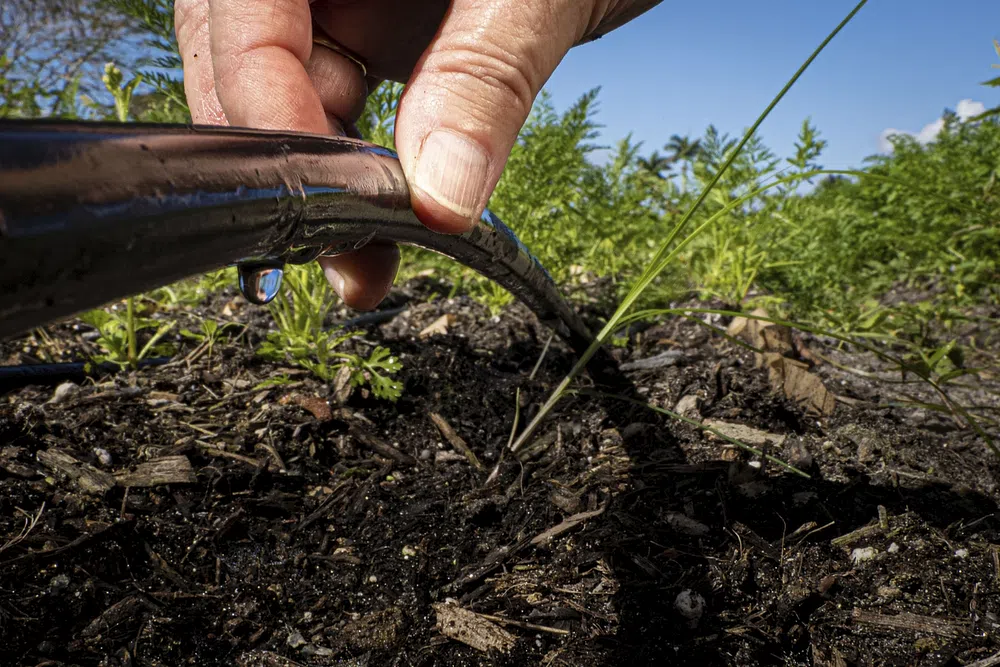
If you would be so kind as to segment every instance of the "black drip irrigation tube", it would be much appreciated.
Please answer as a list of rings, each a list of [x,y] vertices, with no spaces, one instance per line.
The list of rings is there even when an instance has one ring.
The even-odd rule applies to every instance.
[[[353,251],[369,243],[406,244],[433,250],[468,266],[511,292],[580,355],[594,341],[590,329],[565,299],[547,271],[515,234],[489,210],[467,232],[453,236],[429,231],[411,209],[409,190],[395,152],[350,138],[220,127],[23,120],[4,120],[0,122],[0,294],[0,340],[119,299],[226,266],[237,266],[240,290],[252,303],[265,304],[278,294],[284,267]],[[600,349],[587,366],[593,377],[618,376],[612,356]]]

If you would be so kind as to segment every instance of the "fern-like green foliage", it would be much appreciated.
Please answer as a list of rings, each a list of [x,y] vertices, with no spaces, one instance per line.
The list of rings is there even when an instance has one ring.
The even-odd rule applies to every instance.
[[[130,19],[143,36],[139,43],[138,57],[129,65],[142,79],[145,89],[135,97],[131,108],[134,118],[147,122],[180,123],[190,122],[190,115],[183,88],[182,65],[174,30],[173,0],[103,0],[113,10]]]
[[[925,145],[906,135],[894,136],[892,154],[872,157],[868,162],[868,178],[826,180],[810,195],[796,199],[783,215],[793,232],[771,256],[777,260],[801,260],[793,265],[781,265],[762,271],[758,283],[784,299],[794,315],[843,331],[893,331],[922,329],[921,320],[949,318],[948,312],[972,300],[997,300],[1000,250],[1000,174],[1000,123],[995,119],[963,122],[949,113],[937,140]],[[937,305],[929,309],[918,303],[880,304],[882,295],[895,286],[909,286],[923,292]]]
[[[334,304],[334,298],[327,282],[316,263],[306,266],[290,266],[286,270],[281,293],[269,306],[278,330],[269,333],[267,339],[258,350],[259,355],[268,360],[297,365],[308,370],[324,381],[332,381],[343,368],[349,370],[351,383],[355,386],[368,385],[376,397],[394,401],[401,397],[402,385],[393,377],[402,367],[398,359],[386,348],[377,345],[368,356],[346,351],[345,343],[360,336],[360,332],[345,332],[329,325],[326,320]]]
[[[356,125],[362,137],[371,142],[384,147],[395,150],[394,131],[396,114],[404,89],[402,84],[387,81],[382,83],[371,92],[367,99],[365,108]]]

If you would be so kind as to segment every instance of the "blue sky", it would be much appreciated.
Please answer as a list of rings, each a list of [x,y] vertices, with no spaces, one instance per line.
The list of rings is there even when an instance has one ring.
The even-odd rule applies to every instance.
[[[565,108],[591,87],[601,86],[599,116],[603,143],[611,144],[631,131],[647,152],[662,146],[673,133],[700,136],[710,122],[729,134],[740,135],[823,38],[856,4],[852,0],[706,0],[699,2],[666,0],[646,15],[594,43],[578,47],[569,54],[546,86],[558,109]],[[992,107],[1000,104],[1000,89],[978,85],[1000,73],[989,65],[1000,62],[991,43],[1000,37],[1000,0],[871,0],[819,57],[760,129],[765,143],[782,157],[789,155],[802,120],[810,115],[829,145],[821,161],[827,168],[859,167],[863,158],[879,151],[881,133],[890,128],[916,133],[939,118],[945,108],[955,109],[966,98]]]

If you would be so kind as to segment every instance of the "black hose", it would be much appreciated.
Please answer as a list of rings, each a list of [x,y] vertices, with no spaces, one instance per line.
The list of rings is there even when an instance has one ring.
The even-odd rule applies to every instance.
[[[0,120],[0,294],[0,340],[106,303],[228,265],[277,267],[356,249],[367,243],[401,243],[429,248],[461,262],[509,290],[580,353],[592,342],[592,333],[566,301],[542,265],[500,220],[487,211],[469,232],[459,235],[434,234],[421,224],[410,207],[410,195],[397,157],[389,150],[348,138],[230,128],[166,125]],[[595,356],[596,363],[607,367],[611,357]]]

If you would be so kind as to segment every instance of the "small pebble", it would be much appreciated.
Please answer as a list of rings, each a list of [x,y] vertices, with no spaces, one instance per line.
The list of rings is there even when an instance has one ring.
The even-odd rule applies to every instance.
[[[67,588],[70,584],[70,579],[68,575],[64,574],[58,574],[50,580],[50,589],[54,592],[59,592]]]
[[[954,555],[959,558],[963,559],[967,557],[969,553],[967,549],[963,548],[960,548],[954,552]]]
[[[301,633],[297,631],[293,631],[287,638],[286,643],[292,648],[298,648],[306,644],[306,641],[304,637]]]
[[[882,598],[889,600],[894,600],[901,596],[902,592],[899,588],[892,586],[879,586],[876,593]]]
[[[674,407],[674,411],[684,417],[696,419],[701,417],[699,410],[701,401],[697,395],[689,394],[681,398]]]
[[[685,589],[678,594],[674,603],[675,608],[681,616],[687,619],[689,627],[696,627],[705,610],[705,599],[698,593],[690,589]]]
[[[894,542],[892,543],[891,543],[887,549],[888,553],[895,553],[899,552],[900,548],[898,544]]]
[[[58,649],[55,643],[45,640],[38,644],[37,651],[43,655],[54,655]]]
[[[107,467],[112,465],[113,460],[111,454],[106,449],[100,448],[94,448],[93,452],[97,458],[101,465]]]
[[[876,556],[877,553],[875,548],[871,547],[867,547],[863,548],[856,548],[851,553],[851,560],[856,565],[872,559]]]
[[[58,404],[70,399],[78,393],[81,388],[72,382],[65,382],[59,385],[58,385],[49,401],[50,404]]]

